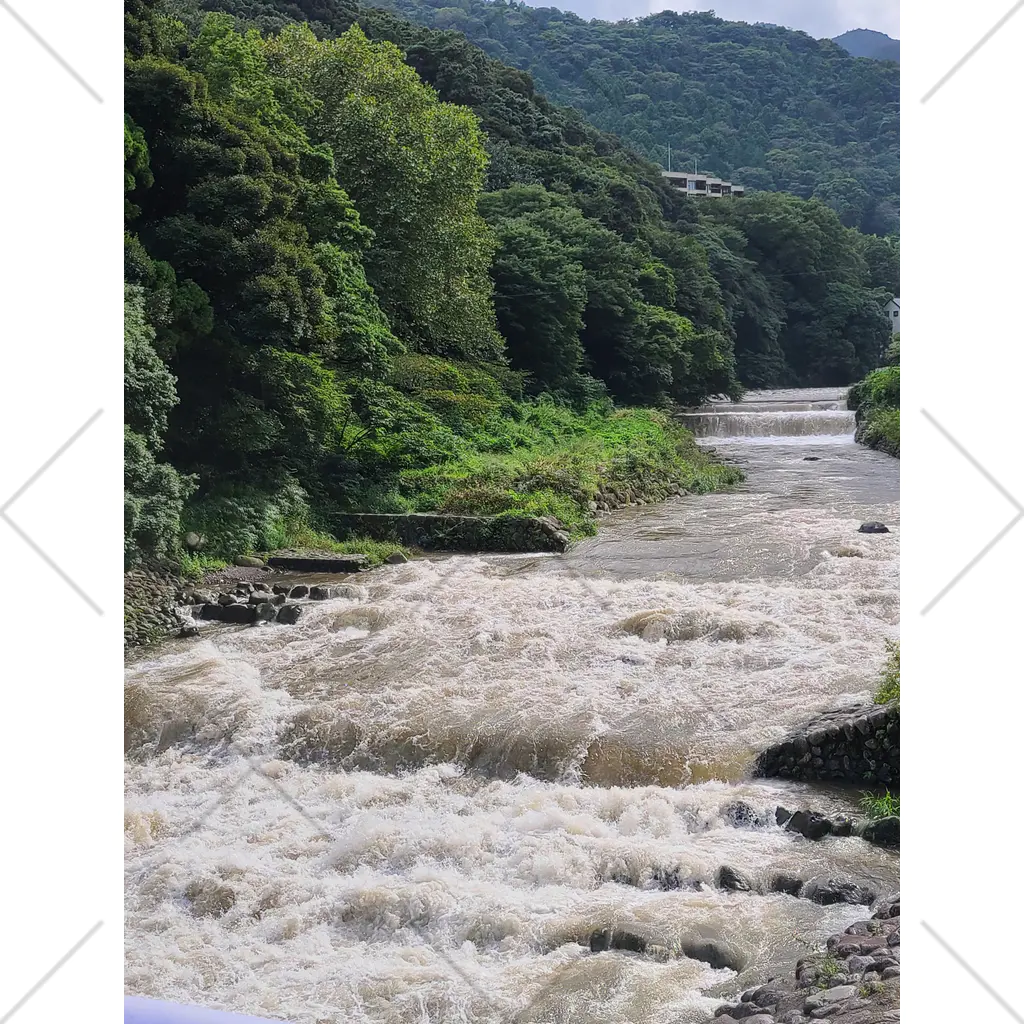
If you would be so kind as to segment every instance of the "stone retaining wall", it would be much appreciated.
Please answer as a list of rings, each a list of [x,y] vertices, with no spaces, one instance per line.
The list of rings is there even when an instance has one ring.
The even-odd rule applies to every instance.
[[[899,784],[899,705],[894,703],[884,705],[858,705],[820,716],[782,742],[766,750],[756,761],[755,776],[810,780],[830,780],[872,784]]]
[[[569,536],[564,527],[554,519],[545,517],[537,518],[506,515],[492,517],[447,515],[438,513],[368,514],[340,514],[332,518],[328,526],[339,539],[351,536],[358,536],[380,541],[389,541],[426,550],[481,552],[563,552],[569,547]]]

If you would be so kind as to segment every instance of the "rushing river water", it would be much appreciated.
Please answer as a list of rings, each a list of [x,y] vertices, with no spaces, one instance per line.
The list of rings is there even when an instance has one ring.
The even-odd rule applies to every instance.
[[[755,754],[815,713],[868,696],[884,659],[883,639],[898,636],[898,462],[852,443],[853,420],[839,391],[761,393],[687,417],[698,435],[748,475],[734,492],[620,510],[602,519],[600,534],[565,556],[447,557],[383,568],[362,579],[363,597],[317,603],[297,627],[211,628],[202,637],[126,667],[126,987],[128,992],[243,1011],[303,1024],[354,1022],[704,1022],[722,994],[792,966],[805,947],[863,915],[863,910],[765,893],[774,873],[857,881],[879,891],[897,887],[899,857],[854,839],[803,840],[774,826],[775,805],[849,810],[857,793],[746,779]],[[740,974],[692,959],[589,952],[588,936],[604,926],[628,930],[666,948],[712,939],[743,964]],[[748,874],[758,892],[726,892],[712,884],[723,864]],[[731,806],[742,800],[770,824],[736,828]],[[666,891],[654,880],[668,872],[704,885]],[[890,534],[860,535],[856,527],[867,518],[885,521]]]

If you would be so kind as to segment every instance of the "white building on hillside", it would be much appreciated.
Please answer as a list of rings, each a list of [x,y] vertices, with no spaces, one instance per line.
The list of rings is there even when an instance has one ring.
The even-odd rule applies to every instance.
[[[890,321],[892,333],[899,333],[900,327],[900,300],[898,297],[890,300],[883,309]]]
[[[678,190],[686,192],[689,196],[701,196],[720,197],[724,195],[743,196],[745,191],[743,187],[705,173],[663,171],[662,175]]]

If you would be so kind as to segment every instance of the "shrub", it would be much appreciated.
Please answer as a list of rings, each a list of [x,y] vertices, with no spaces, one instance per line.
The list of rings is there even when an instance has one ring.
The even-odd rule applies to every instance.
[[[886,646],[888,657],[883,673],[882,680],[875,694],[875,702],[881,704],[895,701],[898,705],[900,698],[900,645],[898,641],[887,641]]]

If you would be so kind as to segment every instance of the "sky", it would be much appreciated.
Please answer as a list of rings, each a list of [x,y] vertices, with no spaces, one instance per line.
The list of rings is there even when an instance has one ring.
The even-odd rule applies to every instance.
[[[767,22],[801,30],[817,38],[833,37],[853,28],[868,28],[883,32],[895,38],[899,38],[899,0],[704,0],[696,2],[685,0],[527,0],[535,6],[550,6],[573,11],[581,16],[614,20],[631,17],[640,17],[662,10],[712,10],[723,19],[752,22]]]

